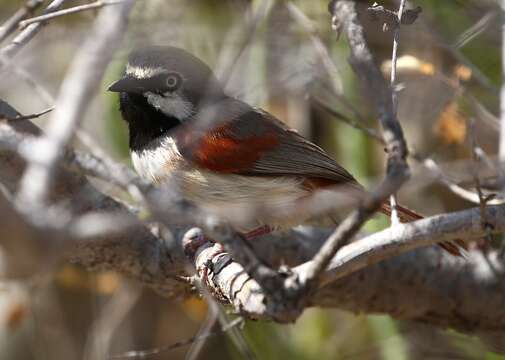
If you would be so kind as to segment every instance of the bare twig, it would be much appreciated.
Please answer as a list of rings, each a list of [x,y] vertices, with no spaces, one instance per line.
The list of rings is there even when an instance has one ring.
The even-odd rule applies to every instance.
[[[392,90],[392,101],[393,111],[395,116],[397,115],[398,101],[396,86],[396,79],[397,59],[398,49],[400,37],[400,27],[399,25],[395,27],[394,32],[392,58],[391,75],[390,82]],[[405,0],[401,0],[399,8],[397,15],[398,19],[398,24],[401,24],[402,17],[405,6]]]
[[[393,114],[397,117],[398,103],[398,99],[396,79],[397,59],[398,49],[400,37],[400,26],[405,5],[405,0],[401,0],[397,16],[398,21],[397,22],[398,25],[394,28],[394,33],[392,55],[391,77],[390,79],[392,98]],[[394,225],[400,223],[400,221],[397,209],[397,202],[396,195],[392,194],[390,197],[391,213],[391,223]]]
[[[384,140],[379,132],[374,129],[365,126],[361,121],[357,121],[342,114],[336,111],[327,104],[319,99],[312,97],[311,99],[314,101],[315,105],[334,117],[341,120],[352,127],[359,130],[363,131],[367,135],[374,139],[383,145],[385,145]]]
[[[24,28],[29,25],[34,23],[38,23],[44,21],[67,15],[72,14],[83,11],[96,9],[111,5],[116,5],[121,3],[126,0],[99,0],[92,3],[87,4],[73,7],[57,11],[43,15],[24,20],[18,23],[20,28]]]
[[[489,25],[496,17],[496,11],[491,11],[487,13],[473,25],[459,36],[459,37],[453,46],[458,49],[463,47],[478,36],[487,29]]]
[[[44,23],[37,23],[31,25],[25,29],[12,40],[10,44],[1,49],[0,50],[0,70],[5,66],[5,61],[11,58],[39,32],[43,28]],[[65,0],[53,0],[48,6],[44,12],[46,14],[55,11],[63,4]]]
[[[416,160],[420,162],[425,168],[431,171],[435,176],[436,174],[438,180],[444,185],[452,192],[463,199],[476,204],[480,203],[479,195],[460,186],[450,179],[445,175],[440,167],[433,159],[429,158],[422,158],[418,156],[415,156]],[[489,205],[502,205],[505,201],[504,199],[489,199],[488,202]]]
[[[495,94],[499,92],[498,88],[497,88],[489,78],[462,53],[460,49],[453,45],[448,43],[441,35],[433,30],[437,27],[433,25],[435,24],[427,23],[424,18],[419,20],[423,25],[425,31],[432,35],[437,45],[442,47],[457,61],[462,64],[471,69],[472,73],[472,78],[476,80],[480,84],[489,91]],[[406,0],[410,5],[411,1]]]
[[[124,2],[119,9],[106,8],[102,10],[88,39],[77,54],[67,76],[62,85],[55,111],[48,125],[47,135],[40,139],[28,155],[30,163],[21,181],[21,188],[18,195],[20,200],[35,204],[40,204],[44,203],[52,181],[54,167],[62,154],[61,150],[71,138],[74,130],[82,119],[95,88],[99,83],[105,69],[119,43],[125,29],[129,11],[133,5],[133,1],[129,0]]]
[[[479,196],[476,192],[470,191],[459,185],[446,175],[442,169],[433,158],[422,156],[414,149],[409,148],[409,157],[422,165],[434,175],[439,182],[456,195],[467,201],[477,204],[480,204]],[[314,97],[312,98],[316,105],[329,114],[351,126],[356,129],[360,130],[384,146],[385,144],[383,137],[375,130],[364,125],[364,120],[358,110],[354,108],[350,109],[359,121],[350,118],[336,111],[322,101]],[[475,149],[476,154],[489,168],[494,169],[496,164],[477,146]],[[487,205],[500,205],[505,203],[505,199],[501,198],[492,198],[487,200]]]
[[[332,81],[331,84],[333,91],[338,94],[342,92],[342,84],[340,80],[336,75],[338,70],[327,49],[317,32],[315,27],[311,20],[290,0],[286,5],[292,17],[305,29],[309,36],[314,48],[316,51],[320,59],[322,64],[325,68],[326,72]]]
[[[195,336],[185,340],[177,342],[173,344],[166,346],[159,347],[155,349],[147,350],[131,351],[109,357],[109,359],[122,359],[141,358],[145,358],[159,354],[184,346],[212,337],[224,334],[235,327],[241,325],[244,321],[242,317],[238,317],[225,326],[215,331],[210,331],[204,334]]]
[[[88,359],[106,359],[109,352],[111,341],[115,331],[131,310],[141,296],[142,292],[140,287],[128,282],[124,282],[122,287],[110,298],[101,310],[97,318],[93,323],[89,331],[83,358]]]
[[[500,131],[499,154],[498,153],[499,163],[499,172],[502,184],[502,188],[505,189],[505,128],[505,22],[503,19],[505,12],[505,0],[501,0],[502,16],[502,84],[500,94],[500,125],[501,123]]]
[[[6,39],[9,35],[15,31],[17,27],[19,22],[25,18],[30,15],[40,6],[41,6],[44,0],[27,0],[25,4],[0,26],[0,43]]]
[[[376,100],[375,104],[380,122],[382,126],[388,154],[387,175],[385,180],[369,197],[365,199],[360,207],[349,215],[337,228],[321,248],[302,278],[302,282],[314,286],[337,251],[349,241],[357,232],[365,221],[377,211],[387,197],[396,191],[409,178],[409,169],[405,160],[408,153],[402,130],[396,118],[392,101],[391,91],[385,82],[380,71],[375,64],[372,55],[367,47],[362,28],[357,17],[354,1],[332,1],[328,7],[332,16],[332,23],[335,29],[343,28],[348,38],[351,49],[351,64],[362,82],[363,88],[367,88],[373,93]]]
[[[480,162],[478,152],[478,147],[475,135],[475,120],[471,118],[470,125],[470,143],[472,154],[472,158],[474,165],[472,170],[476,188],[479,200],[480,213],[481,221],[481,226],[489,233],[485,236],[489,240],[491,236],[492,226],[487,222],[486,207],[488,202],[495,197],[495,194],[484,195],[482,189],[481,183],[478,172],[477,168]]]
[[[29,120],[33,119],[38,118],[54,110],[54,108],[50,107],[52,108],[48,108],[39,112],[28,115],[22,115],[15,117],[9,117],[5,118],[5,120],[12,121]],[[1,116],[0,114],[0,118],[1,120]]]
[[[219,309],[209,306],[206,318],[203,323],[197,335],[200,338],[194,342],[189,349],[185,357],[185,360],[197,360],[208,338],[207,336],[211,333],[218,321],[218,314]],[[205,336],[202,340],[201,336]]]

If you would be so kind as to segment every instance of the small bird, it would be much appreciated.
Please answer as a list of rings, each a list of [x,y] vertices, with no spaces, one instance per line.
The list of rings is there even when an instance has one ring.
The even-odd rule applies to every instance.
[[[122,78],[113,83],[108,90],[119,93],[120,111],[129,128],[129,146],[133,165],[138,174],[152,183],[161,183],[170,178],[175,178],[185,198],[204,209],[216,212],[228,218],[233,223],[236,214],[245,213],[254,205],[278,210],[274,216],[272,212],[254,212],[254,218],[236,225],[241,229],[246,229],[249,237],[306,223],[327,223],[327,218],[336,223],[342,214],[315,215],[309,210],[303,211],[305,203],[318,193],[329,191],[341,195],[343,200],[357,199],[366,192],[352,175],[316,145],[307,140],[269,113],[249,105],[225,93],[222,85],[204,62],[182,49],[168,46],[147,46],[131,52]],[[423,217],[406,208],[398,207],[401,221],[413,221]],[[450,241],[439,245],[452,254],[460,256],[460,249]],[[389,203],[384,203],[380,212],[390,214]],[[291,213],[287,217],[281,213]]]

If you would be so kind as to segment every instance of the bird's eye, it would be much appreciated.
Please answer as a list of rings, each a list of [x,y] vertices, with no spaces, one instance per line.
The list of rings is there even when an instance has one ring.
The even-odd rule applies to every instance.
[[[166,85],[169,91],[174,91],[179,88],[180,85],[182,81],[182,79],[180,75],[176,73],[171,73],[167,75],[166,80]]]

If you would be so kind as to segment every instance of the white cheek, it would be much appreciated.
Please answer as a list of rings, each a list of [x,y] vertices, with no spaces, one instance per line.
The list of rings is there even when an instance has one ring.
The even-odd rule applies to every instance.
[[[180,120],[184,120],[193,115],[194,109],[192,103],[183,99],[183,98],[176,94],[166,94],[164,96],[150,92],[146,92],[145,95],[147,99],[149,104],[150,104],[157,109],[170,116],[175,117]]]

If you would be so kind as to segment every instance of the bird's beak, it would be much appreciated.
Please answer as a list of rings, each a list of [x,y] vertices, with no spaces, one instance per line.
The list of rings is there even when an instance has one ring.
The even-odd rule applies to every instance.
[[[145,87],[143,85],[141,80],[126,76],[111,84],[108,88],[108,91],[115,92],[119,92],[136,93],[140,94],[146,91]]]

